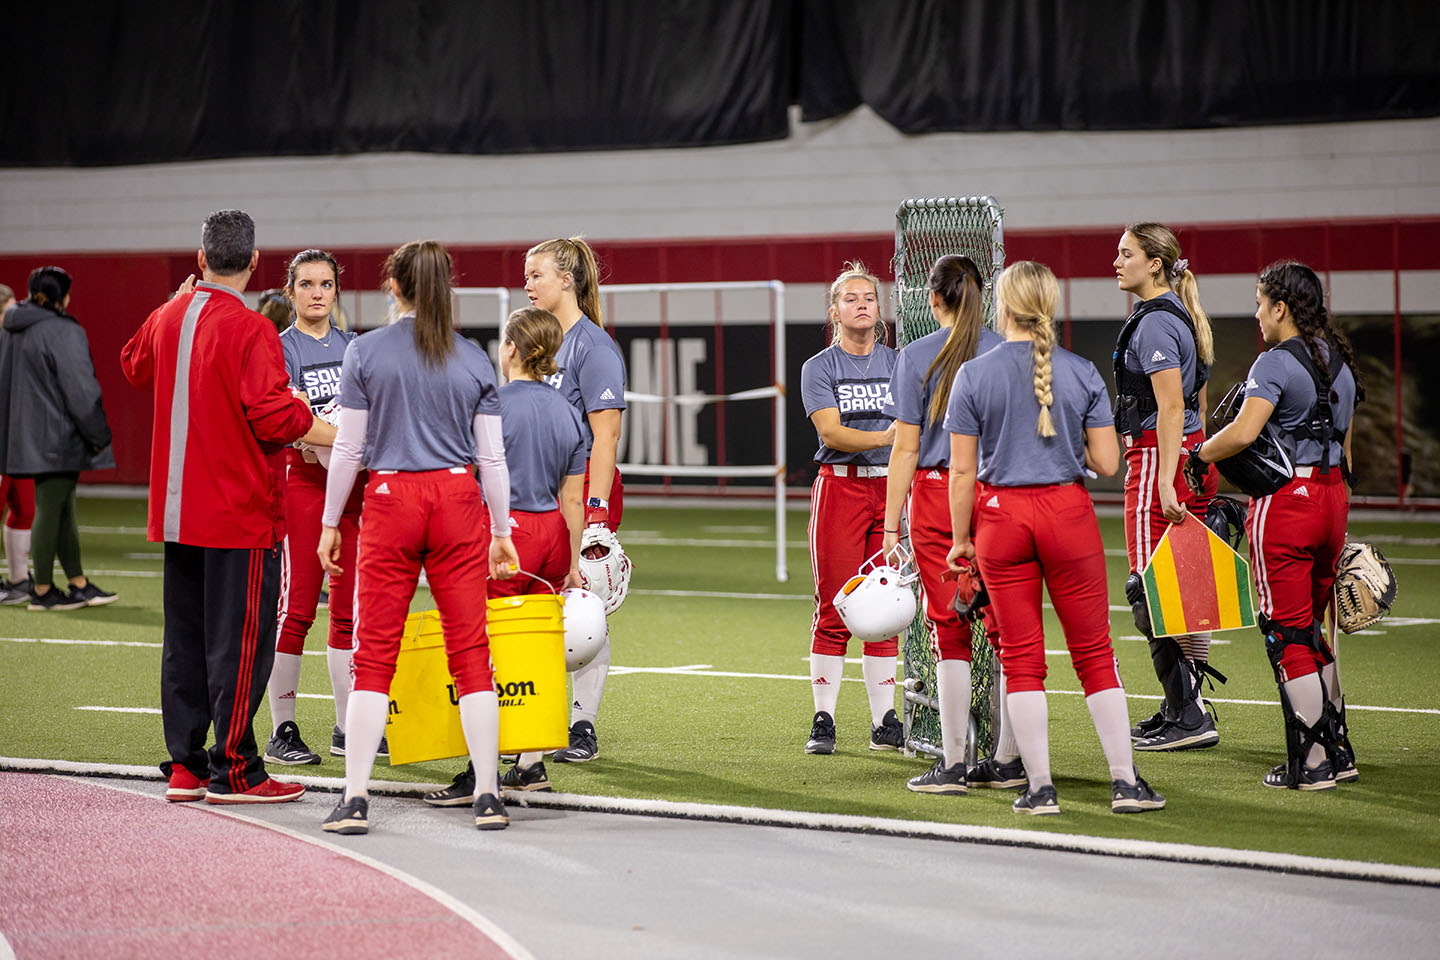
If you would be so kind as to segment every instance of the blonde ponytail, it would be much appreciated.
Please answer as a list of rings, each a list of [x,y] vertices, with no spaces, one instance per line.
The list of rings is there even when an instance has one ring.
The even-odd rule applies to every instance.
[[[1194,274],[1187,267],[1176,281],[1174,286],[1175,292],[1188,312],[1195,327],[1197,350],[1200,359],[1207,367],[1214,364],[1214,349],[1212,328],[1208,315],[1200,304],[1198,292],[1198,283]]]
[[[552,256],[558,274],[570,273],[574,286],[577,305],[581,312],[603,330],[604,326],[599,289],[598,262],[593,250],[583,237],[559,238],[546,241],[534,246],[527,251],[526,258],[542,255]]]
[[[1052,271],[1044,265],[1033,261],[1019,261],[1006,268],[996,282],[996,298],[1003,306],[1012,325],[1031,334],[1034,394],[1040,407],[1036,430],[1041,437],[1054,437],[1056,433],[1050,408],[1053,404],[1052,375],[1052,355],[1056,342],[1053,318],[1059,303],[1059,285]]]

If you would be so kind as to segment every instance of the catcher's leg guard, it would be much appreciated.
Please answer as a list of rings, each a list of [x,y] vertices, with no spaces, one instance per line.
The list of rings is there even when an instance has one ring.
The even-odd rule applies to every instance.
[[[1333,702],[1327,699],[1325,709],[1326,719],[1332,740],[1328,753],[1337,782],[1349,782],[1359,779],[1359,774],[1354,755],[1348,736],[1348,727],[1343,696],[1338,709]]]
[[[1273,768],[1263,781],[1266,786],[1307,791],[1331,789],[1335,786],[1334,762],[1339,731],[1332,717],[1322,678],[1316,673],[1325,707],[1320,715],[1309,725],[1295,713],[1287,692],[1281,664],[1284,648],[1292,643],[1314,648],[1317,635],[1313,628],[1295,628],[1276,623],[1261,615],[1267,653],[1277,685],[1284,723],[1287,757],[1285,762]],[[1315,767],[1306,767],[1305,762],[1311,747],[1318,744],[1325,750],[1326,759]]]

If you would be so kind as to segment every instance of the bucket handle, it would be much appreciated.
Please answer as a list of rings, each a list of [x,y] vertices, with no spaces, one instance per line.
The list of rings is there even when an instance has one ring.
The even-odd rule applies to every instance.
[[[535,574],[523,569],[517,569],[514,575],[522,575],[531,577],[533,580],[542,584],[555,596],[559,596],[559,592],[545,579]],[[417,629],[423,623],[426,616],[431,613],[434,612],[438,615],[438,611],[430,611],[420,611],[420,617],[417,623]]]

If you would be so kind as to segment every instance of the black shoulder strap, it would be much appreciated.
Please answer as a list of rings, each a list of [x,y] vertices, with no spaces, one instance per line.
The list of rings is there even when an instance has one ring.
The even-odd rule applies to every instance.
[[[1142,433],[1140,424],[1145,415],[1157,409],[1152,384],[1147,376],[1134,374],[1125,367],[1124,358],[1130,342],[1142,318],[1151,312],[1163,311],[1179,317],[1189,329],[1196,348],[1196,377],[1195,392],[1184,398],[1185,408],[1199,411],[1199,392],[1208,380],[1208,368],[1199,357],[1199,346],[1194,323],[1187,310],[1171,301],[1156,297],[1140,303],[1126,320],[1118,337],[1112,360],[1116,396],[1115,407],[1115,419],[1117,430],[1130,433],[1137,441]],[[1202,421],[1205,414],[1200,410]]]
[[[1278,347],[1293,356],[1312,378],[1316,393],[1316,399],[1300,432],[1321,443],[1321,463],[1322,473],[1330,473],[1330,445],[1334,430],[1334,419],[1333,406],[1339,399],[1333,385],[1343,366],[1343,361],[1337,349],[1329,347],[1328,378],[1323,378],[1314,363],[1303,337],[1296,336],[1283,341]]]

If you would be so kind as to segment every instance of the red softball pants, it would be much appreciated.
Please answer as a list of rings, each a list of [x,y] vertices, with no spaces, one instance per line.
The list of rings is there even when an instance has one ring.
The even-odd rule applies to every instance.
[[[327,471],[317,463],[307,463],[296,449],[286,451],[286,537],[283,543],[276,648],[279,653],[299,655],[315,618],[323,571],[317,552],[324,508]],[[342,573],[331,580],[327,646],[337,649],[352,648],[354,598],[363,488],[357,484],[340,520]]]
[[[458,696],[493,690],[493,673],[485,630],[488,570],[489,518],[478,484],[466,467],[420,472],[372,472],[366,485],[364,519],[359,538],[357,603],[355,624],[354,689],[388,694],[406,618],[422,565],[440,615],[449,668],[456,681]]]
[[[1126,544],[1130,572],[1137,572],[1144,568],[1170,524],[1162,512],[1157,487],[1159,455],[1155,430],[1146,430],[1138,441],[1132,442],[1127,434],[1124,441],[1126,466],[1124,511]],[[1174,478],[1174,486],[1178,501],[1203,521],[1207,509],[1217,490],[1217,472],[1212,465],[1207,471],[1202,493],[1197,495],[1190,488],[1183,476],[1186,449],[1206,439],[1202,430],[1184,436]]]
[[[813,486],[808,530],[812,572],[815,589],[815,613],[812,623],[812,653],[842,657],[846,652],[850,634],[832,601],[837,592],[857,571],[864,561],[882,549],[886,492],[886,477],[837,476],[835,467],[822,465]],[[863,653],[868,656],[895,658],[898,652],[898,637],[863,644]]]
[[[1000,652],[1008,693],[1043,690],[1046,673],[1041,597],[1042,582],[1061,622],[1072,663],[1086,695],[1122,686],[1109,633],[1108,593],[1103,548],[1091,498],[1082,484],[1023,487],[998,487],[977,483],[978,517],[975,538],[977,558],[1003,640]]]

